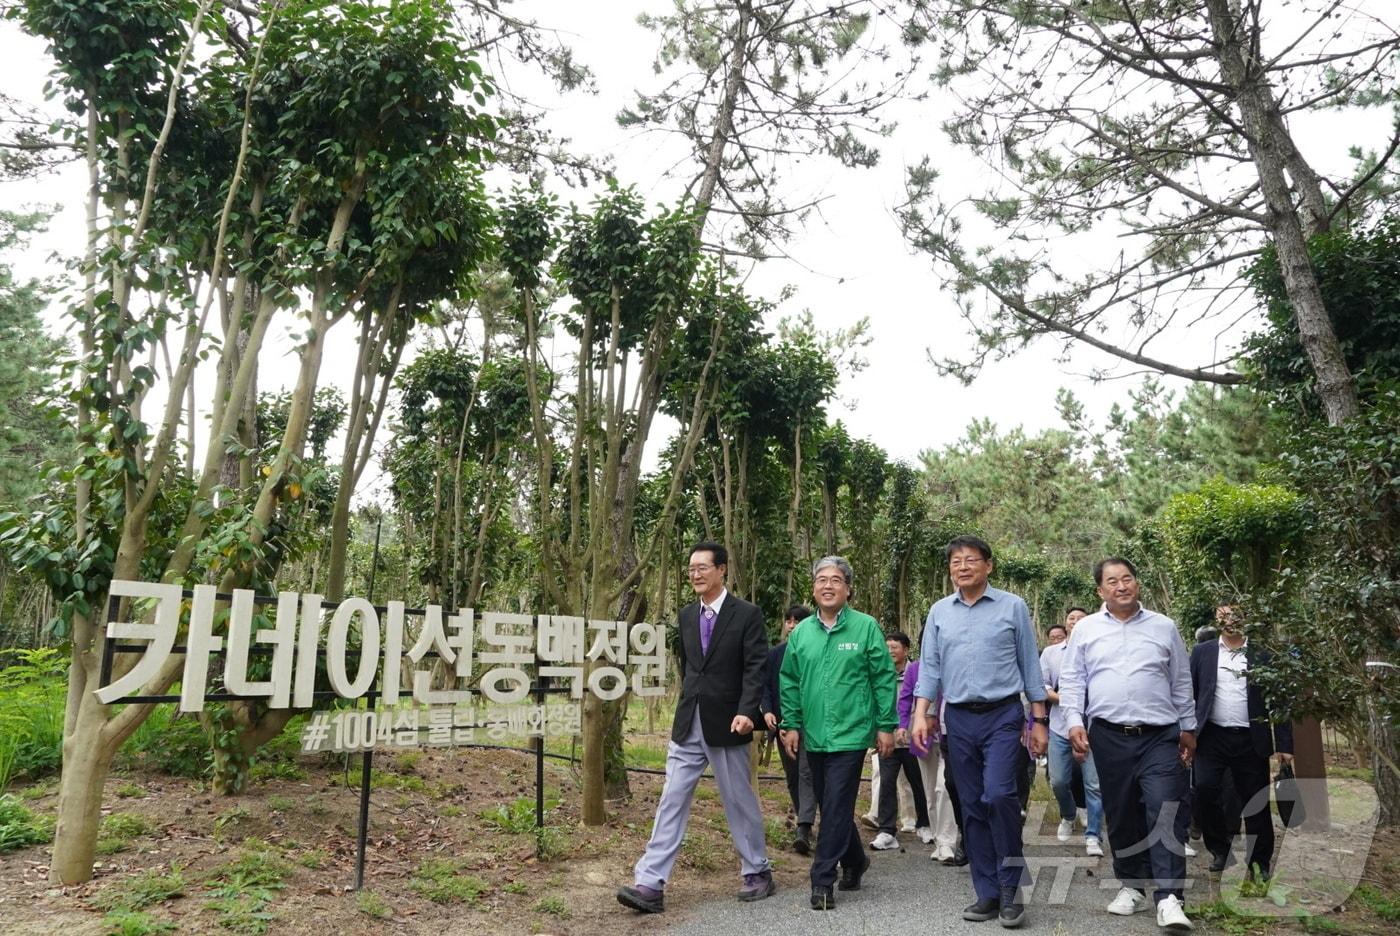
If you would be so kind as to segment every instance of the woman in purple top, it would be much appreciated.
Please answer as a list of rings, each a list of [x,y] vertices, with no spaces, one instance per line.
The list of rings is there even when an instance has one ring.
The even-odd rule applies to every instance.
[[[902,743],[907,739],[911,751],[918,760],[929,814],[932,824],[934,851],[930,857],[945,864],[966,863],[957,861],[961,819],[958,807],[956,790],[952,784],[951,773],[943,769],[941,758],[941,736],[935,733],[930,736],[928,749],[920,746],[908,732],[915,701],[914,690],[918,680],[919,661],[912,660],[907,663],[897,699],[897,713],[899,720],[897,742]],[[941,696],[935,703],[933,711],[941,711]]]

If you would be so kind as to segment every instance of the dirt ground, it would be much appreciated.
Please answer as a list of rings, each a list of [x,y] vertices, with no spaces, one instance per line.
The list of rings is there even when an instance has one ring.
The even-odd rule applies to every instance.
[[[737,864],[713,782],[702,782],[665,918],[643,917],[619,908],[613,891],[631,880],[631,869],[648,836],[662,777],[634,773],[631,799],[608,804],[612,821],[600,828],[583,828],[577,817],[578,784],[568,762],[546,762],[548,814],[547,861],[536,858],[536,838],[520,815],[503,830],[490,811],[513,802],[524,816],[533,817],[534,760],[527,754],[496,750],[430,750],[376,755],[365,892],[353,892],[360,759],[315,755],[261,777],[242,796],[216,796],[196,781],[140,772],[116,774],[107,782],[105,813],[135,818],[140,831],[115,853],[100,857],[92,882],[64,889],[48,884],[47,846],[0,854],[0,932],[24,936],[174,933],[370,934],[637,934],[688,918],[709,897],[725,897],[737,887]],[[1391,832],[1371,841],[1359,891],[1339,898],[1334,909],[1303,924],[1282,920],[1203,918],[1210,932],[1265,934],[1310,932],[1388,935],[1400,931],[1400,833]],[[760,783],[779,887],[805,889],[807,861],[790,852],[786,792],[781,781]],[[182,882],[175,896],[151,902],[127,919],[108,911],[145,880],[175,870]],[[54,781],[19,792],[34,811],[52,813],[57,806]],[[278,869],[270,880],[237,876],[250,857],[265,857]]]
[[[615,888],[631,881],[631,869],[649,834],[662,777],[634,773],[630,801],[609,803],[610,823],[586,829],[577,820],[578,783],[567,762],[546,761],[546,792],[555,807],[548,815],[549,845],[559,857],[538,861],[533,833],[501,831],[482,819],[480,814],[525,797],[533,804],[535,767],[532,756],[509,751],[458,749],[376,755],[364,897],[353,892],[360,757],[352,757],[349,769],[320,755],[300,759],[301,777],[263,779],[241,796],[216,796],[195,781],[140,774],[113,776],[107,783],[104,812],[141,816],[151,828],[118,853],[99,858],[91,883],[62,889],[48,884],[47,845],[0,855],[0,933],[78,936],[120,931],[101,907],[112,902],[143,873],[179,871],[185,883],[180,896],[142,908],[153,921],[173,924],[172,933],[266,932],[280,934],[432,933],[437,934],[629,934],[657,928],[616,904]],[[708,896],[722,896],[738,888],[736,859],[712,781],[699,789],[676,883],[667,891],[668,919],[676,919]],[[249,852],[270,851],[283,859],[284,877],[259,917],[232,919],[215,907],[220,870]],[[466,897],[424,895],[423,862],[438,859],[452,863],[453,878],[474,879]],[[789,851],[776,849],[778,886],[805,887],[806,862]],[[787,804],[782,783],[762,783],[766,815],[782,817]],[[56,793],[31,789],[25,803],[38,813],[56,810]],[[785,846],[788,836],[774,819],[772,833]]]

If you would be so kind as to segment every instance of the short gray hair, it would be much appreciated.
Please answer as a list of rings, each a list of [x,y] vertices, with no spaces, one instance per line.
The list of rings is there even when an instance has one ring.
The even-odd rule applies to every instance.
[[[821,558],[814,563],[812,570],[813,579],[821,569],[828,566],[835,567],[843,576],[849,588],[853,586],[853,570],[850,564],[844,557],[837,555],[829,555]]]

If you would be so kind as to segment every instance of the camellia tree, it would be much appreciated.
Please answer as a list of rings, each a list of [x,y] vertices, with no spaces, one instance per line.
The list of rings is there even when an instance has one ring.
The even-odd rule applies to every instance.
[[[249,39],[234,32],[221,5],[154,0],[110,4],[33,0],[16,11],[27,30],[48,40],[64,99],[79,118],[71,132],[86,154],[91,185],[82,289],[74,308],[80,345],[75,413],[83,460],[67,473],[68,501],[10,524],[4,536],[15,557],[47,575],[73,643],[58,821],[50,874],[66,884],[90,877],[104,779],[117,748],[150,713],[150,705],[107,706],[95,697],[105,636],[99,613],[112,577],[195,583],[211,577],[224,590],[250,582],[267,546],[268,531],[296,486],[328,331],[341,320],[384,315],[395,293],[414,308],[461,288],[451,277],[430,280],[410,267],[417,254],[458,238],[457,225],[484,215],[440,196],[480,189],[455,181],[475,171],[498,120],[479,111],[492,87],[455,37],[450,8],[432,0],[393,4],[291,2],[268,7]],[[216,573],[199,565],[200,547],[218,513],[227,460],[244,456],[258,356],[272,322],[296,309],[301,315],[298,371],[281,438],[254,478],[250,510],[223,519],[217,535],[242,530]],[[208,316],[217,305],[224,333],[214,352],[218,378],[203,463],[182,488],[175,439],[195,367],[210,354]],[[230,741],[246,749],[279,729],[289,715],[253,708],[240,712]],[[177,362],[161,386],[148,362],[154,344],[166,333],[179,336]],[[143,689],[158,695],[179,678],[182,662],[172,658]],[[164,409],[151,421],[144,411],[153,390],[164,391]],[[53,522],[70,537],[64,548],[52,548]]]

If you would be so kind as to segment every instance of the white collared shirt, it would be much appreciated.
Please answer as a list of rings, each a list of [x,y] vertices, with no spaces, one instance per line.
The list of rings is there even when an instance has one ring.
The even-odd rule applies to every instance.
[[[1081,619],[1066,643],[1060,674],[1060,704],[1064,711],[1067,728],[1084,727],[1094,718],[1122,725],[1178,725],[1180,730],[1194,732],[1197,728],[1188,655],[1174,620],[1141,607],[1127,622],[1115,618],[1104,605],[1099,612]]]
[[[1249,726],[1247,698],[1247,675],[1248,665],[1245,652],[1247,644],[1236,650],[1230,648],[1220,638],[1215,695],[1208,720],[1221,727],[1244,728]]]
[[[702,607],[710,607],[713,611],[717,620],[721,608],[724,601],[727,596],[727,588],[722,588],[719,594],[712,603],[707,603],[701,600]]]

